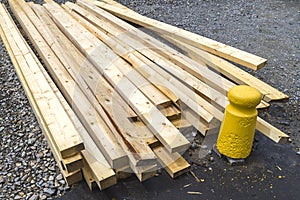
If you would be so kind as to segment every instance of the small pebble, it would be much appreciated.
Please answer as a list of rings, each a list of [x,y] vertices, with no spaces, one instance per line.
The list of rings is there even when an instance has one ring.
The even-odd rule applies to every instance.
[[[41,196],[40,194],[40,199],[43,200],[47,199],[47,196],[43,194]]]
[[[197,143],[193,141],[191,145],[190,146],[191,149],[196,149],[197,147]]]
[[[51,196],[54,194],[55,194],[56,190],[52,188],[45,188],[44,191],[45,193]]]
[[[53,176],[49,176],[48,180],[51,181],[55,180],[54,179],[54,177]]]
[[[28,200],[37,200],[38,199],[38,195],[35,194],[31,196]]]
[[[14,198],[14,200],[20,200],[22,197],[20,195],[16,195]]]
[[[56,181],[57,179],[58,181],[63,179],[63,178],[62,174],[58,174],[56,177]]]

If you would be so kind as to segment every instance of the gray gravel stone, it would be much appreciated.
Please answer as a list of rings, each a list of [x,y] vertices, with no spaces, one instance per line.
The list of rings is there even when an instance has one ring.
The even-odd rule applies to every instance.
[[[5,181],[3,177],[4,176],[0,176],[0,184],[4,183]]]
[[[51,181],[55,180],[54,179],[54,177],[53,176],[49,176],[48,180]]]
[[[14,200],[20,200],[22,197],[18,195],[17,194],[14,198]]]
[[[33,195],[28,199],[31,200],[37,200],[38,199],[38,195],[35,194]]]
[[[56,189],[50,188],[44,188],[44,192],[47,194],[51,196],[55,194],[56,193]]]
[[[62,174],[58,174],[56,177],[56,180],[60,181],[60,180],[64,179],[63,178]]]
[[[31,196],[28,200],[37,200],[38,199],[38,195],[35,194]]]
[[[47,199],[47,196],[43,194],[41,196],[40,194],[40,199],[43,200]]]

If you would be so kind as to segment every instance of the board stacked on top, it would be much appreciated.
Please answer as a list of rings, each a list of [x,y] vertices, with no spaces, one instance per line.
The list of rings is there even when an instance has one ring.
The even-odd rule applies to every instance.
[[[191,146],[187,136],[192,130],[196,130],[204,136],[210,131],[219,129],[216,121],[222,121],[224,109],[228,103],[226,95],[229,89],[237,84],[247,84],[260,90],[264,97],[258,108],[267,108],[270,101],[288,99],[286,95],[252,76],[221,57],[225,58],[253,69],[259,69],[266,63],[265,59],[172,26],[144,17],[113,1],[108,0],[102,1],[78,0],[76,4],[68,2],[61,5],[49,0],[42,5],[13,0],[9,0],[10,7],[24,31],[37,51],[45,66],[43,66],[26,42],[4,6],[0,7],[1,34],[17,72],[58,164],[69,185],[82,179],[81,172],[91,189],[96,182],[101,190],[116,184],[118,178],[126,177],[130,173],[134,173],[141,182],[155,175],[158,168],[163,167],[174,178],[189,170],[190,165],[181,155]],[[256,129],[276,142],[285,142],[288,136],[260,118],[258,118]],[[185,51],[189,57],[170,47],[119,18],[150,28]],[[225,76],[219,75],[217,71]]]

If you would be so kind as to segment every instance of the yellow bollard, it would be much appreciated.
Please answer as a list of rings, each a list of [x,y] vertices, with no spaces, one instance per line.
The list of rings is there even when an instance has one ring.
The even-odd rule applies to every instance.
[[[221,154],[234,159],[243,159],[249,156],[251,152],[254,136],[257,116],[258,112],[257,113],[256,107],[260,102],[262,97],[261,93],[256,89],[249,86],[243,85],[232,87],[228,93],[228,97],[230,104],[226,108],[224,118],[220,130],[216,146],[217,149]]]

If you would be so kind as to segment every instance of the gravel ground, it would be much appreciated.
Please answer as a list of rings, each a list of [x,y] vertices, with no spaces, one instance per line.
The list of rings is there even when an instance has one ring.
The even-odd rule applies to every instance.
[[[45,138],[34,115],[33,111],[28,100],[11,62],[8,54],[1,39],[0,40],[0,199],[28,199],[32,200],[39,199],[51,199],[62,195],[69,189],[61,174]],[[43,1],[33,1],[40,4]],[[7,5],[7,1],[0,1]]]
[[[268,111],[261,113],[262,117],[291,136],[293,151],[298,152],[300,145],[299,123],[300,73],[300,40],[300,5],[299,1],[260,0],[252,1],[247,0],[233,1],[175,0],[119,0],[119,1],[142,14],[188,30],[247,51],[268,59],[268,64],[262,69],[256,72],[251,71],[255,76],[288,94],[291,99],[286,103],[275,103]],[[50,199],[62,195],[69,189],[64,182],[44,137],[35,118],[29,103],[18,79],[1,40],[0,42],[0,148],[0,199]],[[279,150],[271,159],[283,160]],[[219,177],[224,173],[216,170],[212,176]],[[139,188],[134,181],[126,184]],[[159,184],[156,179],[152,179],[152,185]],[[123,187],[121,182],[116,188]],[[286,163],[294,163],[294,161],[286,161]],[[265,145],[264,141],[258,145]],[[133,190],[128,187],[129,193]],[[269,184],[266,188],[271,187]]]

